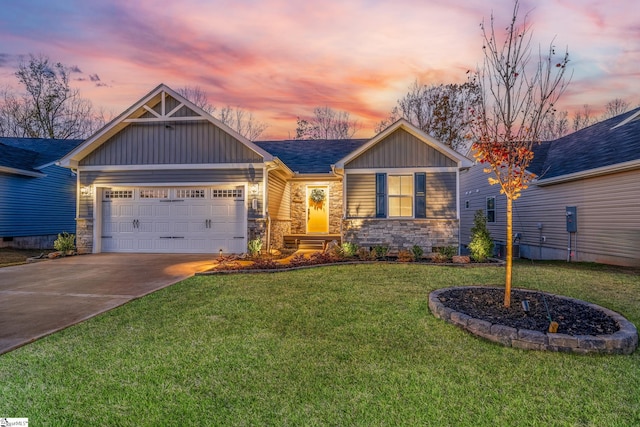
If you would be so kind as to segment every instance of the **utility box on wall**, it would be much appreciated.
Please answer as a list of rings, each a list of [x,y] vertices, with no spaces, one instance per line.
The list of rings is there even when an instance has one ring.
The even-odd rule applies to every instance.
[[[577,231],[577,207],[573,206],[567,206],[566,209],[566,226],[567,232],[572,233],[576,233]]]

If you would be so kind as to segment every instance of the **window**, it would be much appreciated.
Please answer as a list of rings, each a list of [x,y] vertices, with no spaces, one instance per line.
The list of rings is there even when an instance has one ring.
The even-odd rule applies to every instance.
[[[177,189],[176,192],[176,197],[183,199],[186,198],[205,198],[205,190],[203,189]]]
[[[469,209],[470,208],[470,204],[469,200],[466,200],[465,203],[465,209]]]
[[[414,179],[413,175],[388,175],[388,217],[413,217],[413,183]]]
[[[140,198],[143,199],[167,199],[168,197],[168,189],[141,189],[140,192]]]
[[[105,190],[104,194],[104,198],[107,199],[129,199],[133,198],[133,190]]]
[[[486,202],[486,212],[487,222],[490,223],[494,223],[496,222],[495,209],[495,197],[487,197]]]
[[[215,198],[242,198],[242,193],[243,193],[242,189],[213,189],[212,192],[212,197]]]

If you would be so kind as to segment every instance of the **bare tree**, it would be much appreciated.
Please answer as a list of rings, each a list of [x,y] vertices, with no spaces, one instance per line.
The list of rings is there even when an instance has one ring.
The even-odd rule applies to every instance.
[[[541,141],[552,141],[568,134],[569,130],[568,111],[552,111],[545,119],[541,127],[539,137]]]
[[[593,112],[589,104],[584,104],[581,110],[575,112],[573,118],[572,125],[572,129],[574,132],[594,124],[596,120],[593,116]]]
[[[176,91],[184,97],[209,114],[213,115],[216,109],[216,107],[211,104],[208,99],[208,96],[205,90],[199,86],[186,86],[181,88]]]
[[[492,184],[498,184],[507,201],[506,214],[506,265],[504,305],[509,308],[511,299],[513,236],[513,201],[517,199],[533,177],[526,169],[533,158],[533,144],[539,143],[542,128],[545,121],[568,84],[565,75],[568,58],[568,51],[556,58],[555,49],[552,42],[544,56],[540,51],[536,63],[531,65],[531,29],[526,16],[518,23],[519,1],[515,0],[512,17],[501,42],[496,34],[493,14],[488,28],[482,23],[484,62],[478,71],[478,80],[483,98],[480,107],[475,113],[473,125],[474,137],[473,148],[475,157],[486,166],[485,171],[494,175],[488,180]]]
[[[388,118],[380,122],[376,128],[376,132],[379,132],[402,117],[425,132],[454,149],[461,151],[468,147],[468,136],[472,117],[470,112],[478,105],[481,99],[479,88],[474,80],[470,79],[467,83],[461,84],[421,85],[416,81],[410,86],[407,94],[399,100]]]
[[[343,111],[337,111],[327,106],[314,108],[314,117],[306,119],[297,118],[296,139],[305,140],[351,139],[360,128],[359,123],[355,120],[351,120],[349,112]]]
[[[53,63],[44,55],[30,55],[28,60],[22,59],[15,74],[25,91],[21,96],[8,89],[4,91],[0,108],[0,129],[4,135],[37,138],[52,138],[63,139],[88,137],[104,124],[104,115],[95,112],[90,101],[80,97],[79,91],[69,86],[69,70],[60,63]]]
[[[239,107],[234,108],[228,105],[219,110],[209,102],[207,92],[199,86],[187,86],[178,89],[178,93],[237,132],[244,137],[252,141],[257,140],[268,127],[268,124],[258,121],[251,112],[248,112]]]
[[[630,104],[622,99],[618,98],[612,100],[605,104],[605,111],[601,120],[605,120],[619,115],[629,110]]]

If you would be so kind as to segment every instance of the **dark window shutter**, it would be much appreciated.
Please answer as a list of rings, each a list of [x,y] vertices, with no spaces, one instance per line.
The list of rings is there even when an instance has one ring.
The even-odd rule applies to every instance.
[[[414,194],[415,202],[415,218],[426,218],[426,173],[415,173],[415,183],[414,187],[415,195]]]
[[[376,218],[386,218],[386,173],[376,173]]]

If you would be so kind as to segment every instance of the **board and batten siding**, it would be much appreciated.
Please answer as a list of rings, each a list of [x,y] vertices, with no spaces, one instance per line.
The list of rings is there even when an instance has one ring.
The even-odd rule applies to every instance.
[[[262,156],[252,150],[232,136],[209,122],[189,121],[190,122],[152,123],[132,123],[107,141],[79,162],[81,166],[116,165],[184,164],[241,163],[263,162]]]
[[[529,258],[538,259],[566,259],[569,234],[566,230],[566,206],[577,206],[577,230],[572,239],[573,260],[636,266],[640,266],[640,169],[546,186],[530,185],[514,203],[513,227],[515,233],[521,233],[521,252]],[[486,197],[496,196],[496,223],[487,225],[494,240],[504,242],[506,231],[506,197],[499,194],[499,186],[490,186],[486,180],[489,175],[482,172],[483,166],[475,166],[470,170],[461,174],[461,202],[463,206],[461,218],[461,243],[468,244],[470,240],[470,229],[473,225],[473,216],[476,210],[485,209]],[[465,201],[469,201],[469,208],[465,209]]]
[[[371,218],[376,216],[376,176],[374,172],[370,174],[348,174],[345,176],[347,197],[346,198],[346,216],[351,218],[366,217]]]
[[[457,172],[426,172],[426,218],[442,218],[453,219],[457,218]]]
[[[268,206],[269,214],[272,219],[285,220],[291,219],[291,191],[290,184],[280,177],[270,172],[268,182]]]
[[[198,169],[194,170],[182,169],[108,171],[110,172],[96,171],[80,171],[80,186],[87,186],[91,185],[103,187],[114,186],[140,186],[157,184],[170,186],[175,185],[195,183],[209,183],[217,185],[246,183],[259,183],[259,193],[255,196],[258,200],[258,206],[256,210],[249,208],[249,218],[259,217],[262,210],[263,190],[262,182],[263,174],[263,169]],[[80,197],[79,212],[79,218],[93,218],[93,202],[91,197]],[[249,196],[245,195],[246,200]]]
[[[405,168],[428,167],[457,167],[457,162],[424,142],[403,129],[398,129],[382,140],[345,165],[345,169],[372,168]]]
[[[427,189],[426,196],[426,218],[433,219],[457,219],[457,172],[426,172]],[[346,215],[350,218],[375,218],[376,214],[376,174],[352,174],[346,174],[347,204]]]
[[[76,198],[76,178],[69,169],[53,165],[40,170],[46,177],[29,177],[0,173],[0,187],[2,191],[0,207],[0,237],[16,237],[52,235],[64,232],[74,233],[75,228]]]

